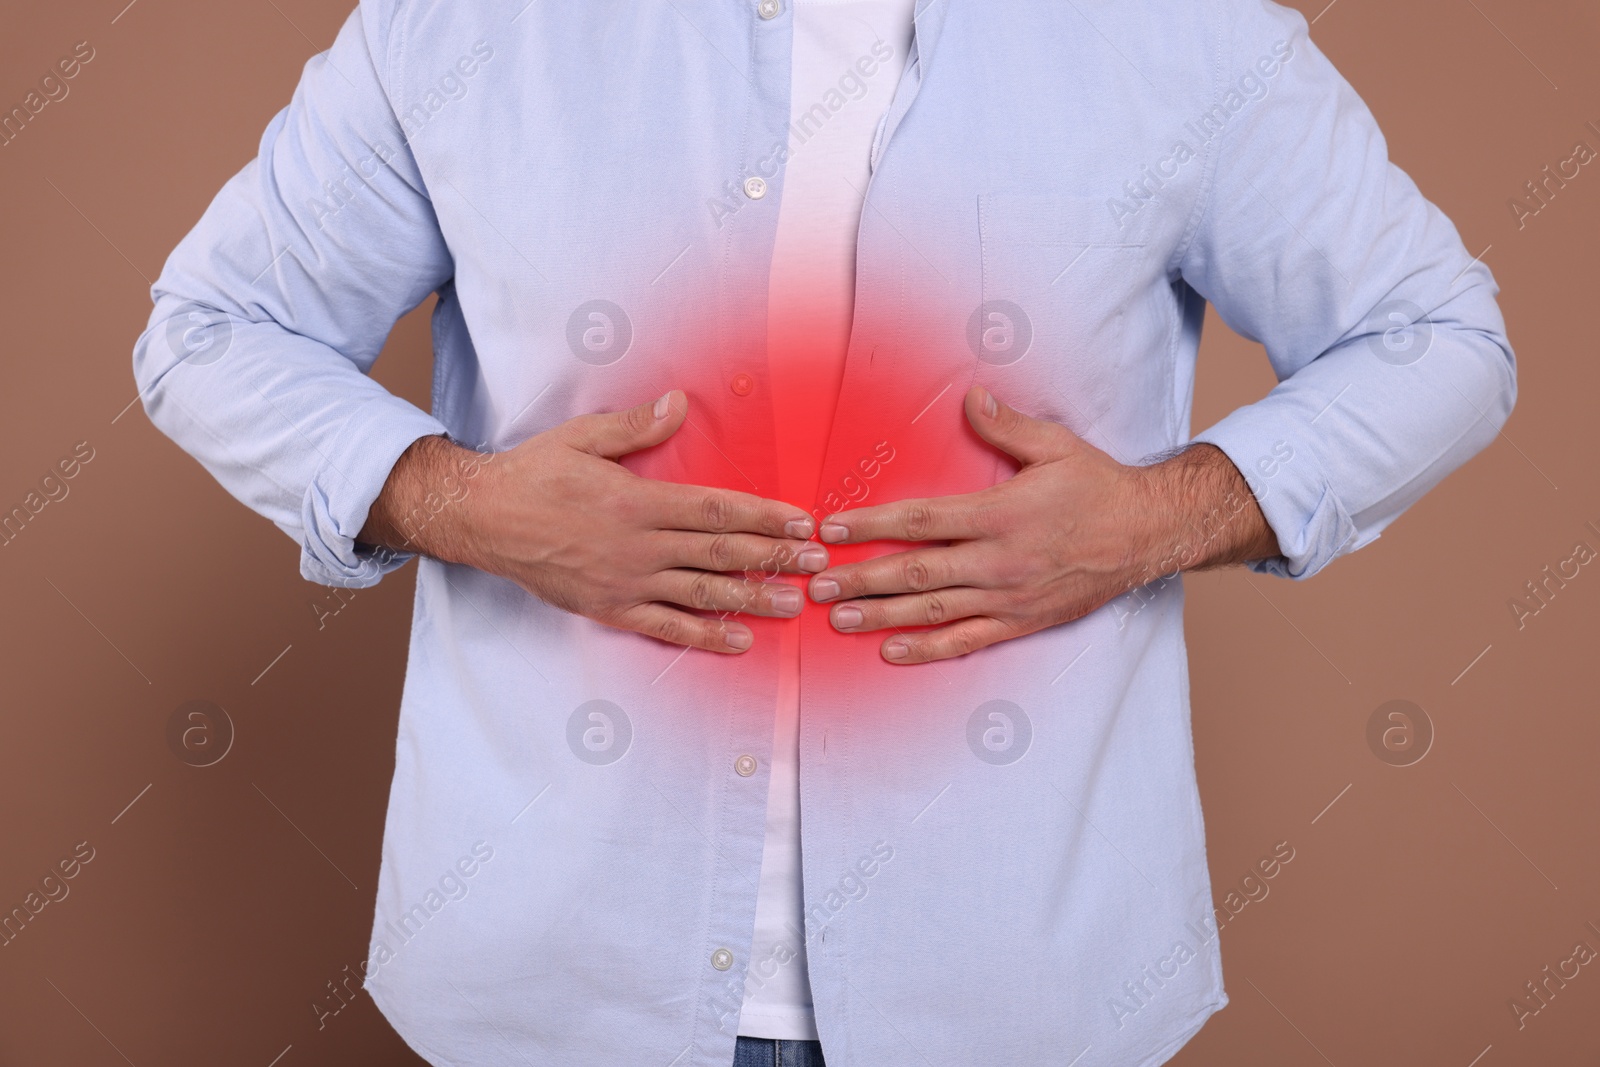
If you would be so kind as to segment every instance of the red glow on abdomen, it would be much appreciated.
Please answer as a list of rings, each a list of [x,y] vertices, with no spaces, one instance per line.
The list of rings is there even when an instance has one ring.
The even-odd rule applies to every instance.
[[[781,500],[813,515],[817,526],[832,513],[913,498],[962,494],[986,488],[1015,471],[1015,463],[980,439],[966,421],[962,401],[974,378],[975,360],[960,336],[938,338],[912,326],[907,335],[848,338],[849,324],[806,309],[827,308],[833,293],[819,293],[814,301],[801,294],[774,309],[770,330],[762,316],[751,316],[749,326],[721,329],[717,346],[680,346],[631,354],[649,362],[643,371],[656,395],[671,388],[683,388],[689,399],[688,420],[667,443],[624,458],[623,465],[643,476],[680,483],[725,488]],[[825,708],[852,687],[906,686],[920,669],[884,663],[878,649],[893,630],[841,635],[828,621],[829,606],[807,599],[799,619],[777,619],[741,614],[761,647],[776,648],[781,627],[800,627],[803,687],[807,709]],[[918,547],[896,540],[828,546],[831,567]],[[810,576],[781,575],[777,579],[805,588]],[[852,345],[848,360],[842,358],[846,339]]]

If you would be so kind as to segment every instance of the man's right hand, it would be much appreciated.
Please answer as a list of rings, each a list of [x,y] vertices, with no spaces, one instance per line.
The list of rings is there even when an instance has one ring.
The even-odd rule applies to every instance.
[[[814,520],[798,507],[740,492],[657,481],[635,475],[617,462],[618,457],[661,443],[674,434],[687,416],[687,397],[675,389],[656,401],[619,412],[579,416],[489,458],[434,435],[417,440],[396,462],[357,539],[358,544],[416,553],[469,566],[512,580],[545,602],[613,627],[639,632],[668,642],[722,652],[744,652],[754,641],[749,627],[727,618],[705,618],[685,608],[725,615],[745,611],[778,618],[798,615],[805,599],[797,585],[720,572],[815,573],[827,567],[827,549],[810,541]]]

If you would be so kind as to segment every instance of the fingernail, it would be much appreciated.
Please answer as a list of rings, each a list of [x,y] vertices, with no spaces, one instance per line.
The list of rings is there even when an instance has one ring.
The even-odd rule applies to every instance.
[[[653,407],[653,414],[656,419],[661,419],[666,417],[670,409],[670,392],[658,398]]]
[[[810,573],[816,573],[826,569],[828,562],[828,553],[822,548],[810,548],[798,553],[797,562],[801,570]]]
[[[822,602],[834,599],[840,595],[840,587],[836,581],[829,579],[817,579],[812,584],[812,596],[815,601]]]
[[[864,617],[862,611],[856,607],[844,606],[837,609],[835,615],[835,624],[837,628],[842,629],[852,628],[860,625]]]
[[[983,393],[982,409],[985,415],[991,418],[997,417],[998,412],[998,407],[997,402],[992,393],[985,389]]]
[[[800,589],[791,586],[773,592],[771,599],[773,607],[778,611],[787,615],[794,615],[799,613],[803,604],[803,599]]]
[[[725,636],[725,642],[729,647],[739,650],[748,649],[753,642],[753,634],[747,630],[728,630]]]
[[[904,659],[909,654],[909,647],[905,642],[898,639],[888,641],[884,648],[884,655],[887,659],[894,660]]]
[[[812,523],[810,518],[790,520],[785,524],[784,529],[787,536],[798,539],[806,539],[810,537],[812,532]]]
[[[849,536],[848,527],[835,523],[826,523],[821,527],[820,536],[823,541],[829,543],[836,543],[842,541]]]

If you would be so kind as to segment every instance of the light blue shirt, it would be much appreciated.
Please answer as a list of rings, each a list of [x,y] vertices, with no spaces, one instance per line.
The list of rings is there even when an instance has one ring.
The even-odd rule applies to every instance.
[[[777,626],[802,626],[802,827],[807,949],[817,1024],[830,1067],[1071,1062],[1081,1067],[1162,1063],[1226,1002],[1193,762],[1180,579],[1160,578],[1082,619],[933,666],[891,667],[877,656],[882,635],[830,634],[820,606],[794,621],[751,619],[756,648],[737,658],[682,649],[559,611],[497,576],[421,560],[366,987],[404,1038],[434,1065],[729,1064],[752,942],[777,676]],[[1130,463],[1186,442],[1204,303],[1265,348],[1280,384],[1203,433],[1247,474],[1284,553],[1254,570],[1301,579],[1361,546],[1494,436],[1515,402],[1514,368],[1489,271],[1388,157],[1372,115],[1310,40],[1301,15],[1262,1],[918,0],[913,52],[876,140],[859,239],[855,328],[822,490],[812,509],[982,488],[1016,469],[963,426],[959,399],[973,381]],[[789,122],[791,12],[781,0],[368,2],[306,71],[292,102],[165,265],[133,364],[148,414],[238,498],[299,542],[307,579],[362,588],[405,561],[362,557],[352,541],[399,453],[428,433],[499,451],[583,412],[614,410],[686,387],[694,425],[630,464],[641,473],[771,494],[776,470],[759,339],[786,152],[805,149]],[[392,395],[366,376],[394,321],[433,293],[436,364],[431,414]],[[439,489],[440,508],[473,486],[466,479]]]

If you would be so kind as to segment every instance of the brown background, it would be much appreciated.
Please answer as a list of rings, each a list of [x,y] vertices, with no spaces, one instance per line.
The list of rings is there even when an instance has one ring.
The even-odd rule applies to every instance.
[[[6,5],[0,44],[0,104],[9,110],[76,41],[90,40],[98,55],[0,158],[0,241],[6,269],[7,386],[0,398],[0,510],[19,503],[56,461],[87,439],[96,457],[0,556],[4,742],[0,742],[0,910],[10,910],[80,840],[97,854],[13,944],[0,949],[0,1065],[342,1065],[418,1063],[364,995],[318,1030],[311,1002],[366,954],[414,578],[409,567],[317,625],[326,590],[298,579],[295,545],[229,497],[132,407],[131,346],[149,314],[148,283],[220,185],[253,155],[261,127],[287,101],[306,58],[331,43],[347,4],[301,0],[219,5],[186,0]],[[1419,0],[1312,2],[1313,37],[1370,103],[1402,165],[1494,270],[1520,367],[1521,400],[1503,436],[1364,551],[1305,584],[1228,572],[1189,579],[1194,725],[1217,898],[1281,840],[1297,855],[1222,934],[1230,1004],[1173,1062],[1184,1067],[1249,1064],[1591,1065],[1600,1063],[1600,962],[1589,965],[1520,1030],[1506,1002],[1583,939],[1600,950],[1600,796],[1595,705],[1600,567],[1587,567],[1519,631],[1507,600],[1600,527],[1594,323],[1600,163],[1590,165],[1520,232],[1506,202],[1581,139],[1600,149],[1600,16],[1588,0]],[[1212,321],[1202,354],[1197,429],[1272,385],[1264,355]],[[229,711],[239,735],[226,760],[205,769],[181,764],[164,739],[168,716],[188,699],[212,699]],[[1427,758],[1403,768],[1381,762],[1365,740],[1370,714],[1391,698],[1419,703],[1437,731]],[[378,369],[382,382],[426,406],[430,359],[424,310],[401,322]]]

